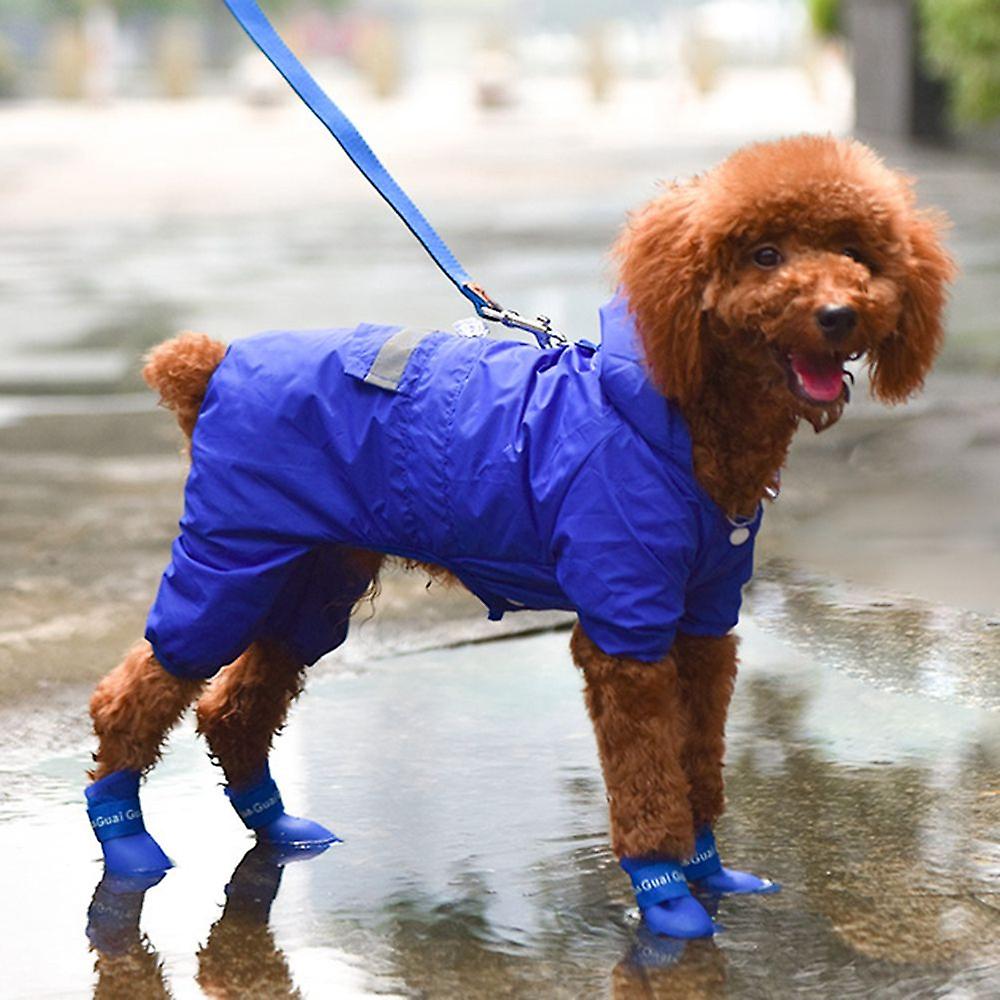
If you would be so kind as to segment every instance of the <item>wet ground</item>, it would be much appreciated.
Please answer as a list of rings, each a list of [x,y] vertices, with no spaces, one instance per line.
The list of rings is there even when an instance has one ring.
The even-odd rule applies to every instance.
[[[90,746],[79,718],[68,721],[58,745],[40,753],[34,742],[5,754],[0,856],[9,860],[0,933],[10,943],[4,975],[20,996],[199,996],[592,997],[990,997],[1000,976],[1000,787],[1000,687],[996,675],[1000,630],[972,614],[944,616],[932,605],[844,600],[827,586],[781,571],[755,583],[744,633],[742,677],[731,718],[728,778],[731,807],[718,833],[730,860],[776,877],[785,887],[778,896],[722,900],[716,917],[725,929],[711,942],[672,944],[645,936],[606,842],[605,796],[565,631],[374,659],[343,655],[316,671],[273,760],[290,806],[329,823],[345,840],[319,857],[282,868],[246,840],[190,727],[178,733],[145,793],[147,819],[178,865],[147,894],[105,881],[79,804],[80,776]]]
[[[228,339],[264,328],[380,321],[446,327],[466,311],[390,215],[351,175],[314,121],[291,106],[260,109],[203,101],[182,112],[164,105],[3,110],[0,124],[0,824],[6,981],[19,996],[295,995],[520,996],[995,996],[998,977],[1000,752],[1000,325],[998,164],[941,151],[884,150],[920,178],[922,197],[949,210],[963,275],[955,291],[948,352],[919,403],[885,412],[857,395],[840,427],[796,442],[779,501],[767,515],[744,633],[744,669],[730,730],[731,810],[720,833],[729,855],[784,882],[780,897],[723,902],[719,940],[675,950],[643,938],[610,854],[595,752],[562,632],[511,638],[485,621],[475,600],[410,578],[389,580],[377,619],[359,624],[346,650],[319,667],[274,760],[289,803],[332,825],[347,842],[284,871],[255,853],[232,875],[248,846],[190,729],[181,730],[147,792],[147,815],[179,866],[143,898],[106,884],[90,904],[101,873],[78,799],[90,748],[84,708],[89,687],[139,633],[180,509],[184,465],[175,428],[141,388],[136,372],[141,351],[184,325]],[[602,257],[628,207],[653,193],[652,179],[705,168],[744,138],[731,112],[644,92],[592,111],[562,115],[572,95],[486,118],[449,104],[431,130],[408,104],[363,108],[375,141],[475,275],[518,309],[547,311],[575,336],[594,336],[595,310],[609,289]],[[754,133],[842,127],[842,116],[809,102],[757,100],[772,115]],[[516,615],[503,626],[533,630],[559,621]]]

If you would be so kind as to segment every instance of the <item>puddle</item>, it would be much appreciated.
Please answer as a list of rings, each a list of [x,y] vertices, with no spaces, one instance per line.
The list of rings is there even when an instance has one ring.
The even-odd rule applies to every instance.
[[[680,946],[648,937],[637,922],[625,881],[607,847],[604,797],[592,736],[562,632],[317,669],[273,759],[289,807],[327,822],[345,841],[317,858],[280,868],[250,848],[190,727],[179,732],[145,792],[146,818],[178,865],[145,894],[100,889],[98,855],[79,802],[88,746],[81,722],[71,751],[37,751],[29,744],[7,756],[6,796],[0,809],[0,852],[8,861],[0,933],[8,944],[5,974],[18,996],[107,995],[152,996],[594,996],[887,997],[992,995],[1000,972],[999,721],[994,711],[940,700],[922,691],[887,691],[831,662],[822,650],[802,651],[749,621],[744,626],[744,665],[729,731],[729,813],[719,828],[728,858],[778,879],[785,888],[776,897],[723,900],[717,916],[726,929],[713,941]]]

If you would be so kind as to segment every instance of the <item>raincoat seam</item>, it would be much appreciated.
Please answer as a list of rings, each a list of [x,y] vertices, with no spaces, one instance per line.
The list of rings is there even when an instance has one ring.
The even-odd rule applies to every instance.
[[[413,455],[412,418],[413,398],[407,394],[398,394],[402,419],[397,421],[395,438],[396,450],[393,463],[397,483],[396,492],[400,499],[402,510],[402,518],[407,536],[415,543],[422,540],[418,533],[418,519],[412,503],[412,485],[408,459]]]
[[[399,495],[403,508],[403,518],[408,538],[419,548],[433,548],[429,530],[425,530],[413,499],[421,493],[420,479],[414,477],[411,463],[416,451],[415,429],[420,423],[419,412],[422,394],[430,377],[431,362],[444,342],[444,337],[435,335],[437,331],[431,331],[416,345],[409,357],[400,385],[394,393],[400,402],[400,418],[397,423],[398,433],[397,443],[401,448],[393,467],[399,470]],[[441,498],[447,509],[448,497],[442,485]]]
[[[445,423],[446,431],[443,444],[444,451],[442,464],[445,502],[444,507],[446,520],[444,536],[444,552],[446,557],[457,548],[457,535],[455,510],[452,493],[450,488],[454,480],[454,450],[455,418],[458,402],[470,379],[475,366],[482,358],[485,348],[485,337],[482,343],[479,352],[469,359],[461,379],[456,379],[445,409]]]

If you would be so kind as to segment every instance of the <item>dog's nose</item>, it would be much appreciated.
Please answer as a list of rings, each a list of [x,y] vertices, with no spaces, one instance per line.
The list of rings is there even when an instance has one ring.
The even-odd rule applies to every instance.
[[[832,341],[839,341],[848,335],[853,329],[857,320],[857,312],[849,306],[824,306],[815,313],[815,318],[818,326],[826,338]]]

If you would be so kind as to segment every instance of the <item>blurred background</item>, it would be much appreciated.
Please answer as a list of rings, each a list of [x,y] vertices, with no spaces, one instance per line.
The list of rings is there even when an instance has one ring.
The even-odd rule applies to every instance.
[[[800,435],[761,544],[760,565],[803,566],[837,580],[899,591],[990,615],[1000,612],[1000,414],[996,380],[1000,370],[1000,6],[990,0],[792,0],[282,0],[264,5],[295,50],[342,105],[472,273],[497,299],[526,313],[543,312],[574,337],[596,337],[596,311],[614,284],[605,253],[628,211],[656,193],[657,183],[705,169],[743,142],[803,131],[857,134],[916,179],[921,200],[948,211],[961,272],[950,308],[948,346],[924,396],[907,407],[888,410],[871,405],[862,386],[841,425],[820,437]],[[41,676],[97,676],[116,646],[138,633],[178,516],[184,470],[175,430],[137,377],[147,347],[185,327],[228,340],[267,328],[349,325],[364,320],[448,328],[469,309],[235,23],[221,0],[0,0],[0,664],[9,690],[32,689]],[[37,646],[54,629],[86,646]]]
[[[990,614],[1000,609],[1000,479],[997,375],[1000,370],[1000,4],[985,0],[277,0],[264,5],[290,43],[350,115],[476,278],[506,305],[549,315],[574,337],[594,337],[596,309],[613,285],[605,254],[628,210],[655,194],[657,183],[707,168],[743,142],[803,131],[857,134],[917,179],[920,198],[949,212],[962,274],[954,290],[945,355],[923,398],[904,409],[877,410],[862,391],[835,432],[797,440],[786,487],[763,538],[762,561],[787,559],[842,579],[900,590]],[[137,375],[143,350],[184,327],[229,339],[266,328],[349,325],[364,319],[449,328],[468,308],[237,26],[221,0],[0,0],[0,503],[0,637],[51,622],[60,600],[97,611],[137,632],[177,516],[183,468],[172,423],[158,414]]]
[[[862,376],[843,421],[822,436],[801,432],[762,534],[743,624],[743,669],[730,736],[732,808],[726,829],[736,862],[759,863],[788,887],[766,907],[747,900],[723,911],[734,932],[678,958],[637,937],[624,886],[606,846],[603,790],[563,635],[444,649],[465,641],[553,627],[566,619],[509,615],[498,629],[473,599],[454,591],[428,597],[421,577],[388,578],[375,620],[359,613],[349,642],[318,674],[277,756],[283,788],[349,837],[330,857],[289,871],[274,926],[299,983],[336,996],[994,996],[1000,957],[997,929],[1000,587],[1000,2],[982,0],[270,0],[262,6],[477,279],[506,306],[550,316],[569,336],[597,339],[596,309],[614,287],[606,252],[629,210],[657,193],[657,183],[705,170],[744,142],[804,131],[859,136],[916,179],[920,200],[948,212],[961,275],[952,292],[946,351],[919,400],[890,410],[869,401]],[[351,325],[364,320],[448,329],[470,309],[237,26],[220,0],[0,0],[0,848],[15,905],[0,910],[12,996],[80,996],[95,977],[98,995],[195,995],[196,951],[206,993],[247,997],[276,948],[262,926],[235,923],[235,946],[210,976],[213,943],[197,951],[218,911],[227,874],[245,846],[191,730],[178,736],[145,801],[183,864],[152,894],[148,916],[159,955],[139,933],[142,893],[118,898],[104,885],[90,903],[91,952],[81,932],[99,867],[78,799],[91,744],[84,707],[91,686],[139,635],[179,517],[185,468],[179,433],[137,376],[144,350],[185,327],[228,340],[263,329]],[[297,996],[277,959],[268,996]],[[126,945],[111,949],[101,913]]]

